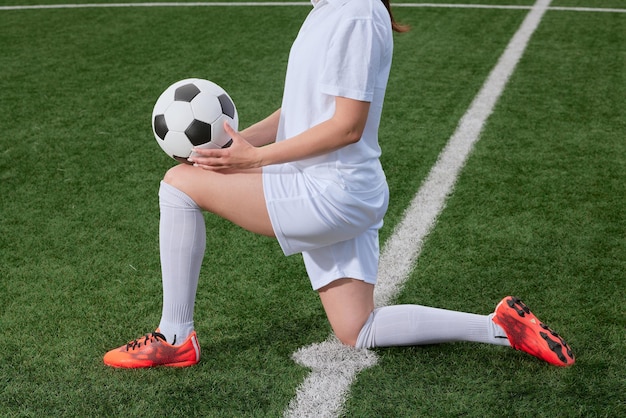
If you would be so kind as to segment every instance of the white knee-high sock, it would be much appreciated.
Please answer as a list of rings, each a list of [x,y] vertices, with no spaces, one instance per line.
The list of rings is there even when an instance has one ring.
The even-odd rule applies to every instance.
[[[194,329],[193,315],[195,299],[200,270],[206,246],[206,229],[202,211],[190,197],[178,189],[162,181],[159,192],[159,200],[161,213],[159,234],[163,292],[163,309],[159,329],[170,344],[181,344]]]
[[[417,305],[397,305],[379,308],[374,310],[361,330],[356,344],[357,348],[423,345],[459,341],[479,342],[500,345],[510,345],[504,331],[491,320],[492,315],[480,315],[434,308]]]

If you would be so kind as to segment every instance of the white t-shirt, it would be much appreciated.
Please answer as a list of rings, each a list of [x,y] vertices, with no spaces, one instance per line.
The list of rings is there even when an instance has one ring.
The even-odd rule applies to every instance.
[[[393,42],[390,17],[381,0],[319,0],[304,22],[290,52],[277,137],[277,142],[292,137],[332,117],[335,109],[335,95],[371,103],[367,123],[361,140],[329,154],[290,163],[313,176],[336,181],[343,189],[358,192],[377,192],[387,185],[379,159],[381,151],[378,142],[378,130],[392,57]]]

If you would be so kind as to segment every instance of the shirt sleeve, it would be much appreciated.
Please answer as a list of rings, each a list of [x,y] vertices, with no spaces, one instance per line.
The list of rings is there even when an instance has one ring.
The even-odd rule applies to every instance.
[[[331,41],[326,55],[324,68],[320,80],[320,88],[322,92],[329,95],[338,96],[364,101],[372,101],[376,81],[385,47],[382,34],[377,30],[374,22],[370,19],[353,19],[344,22],[337,27]]]

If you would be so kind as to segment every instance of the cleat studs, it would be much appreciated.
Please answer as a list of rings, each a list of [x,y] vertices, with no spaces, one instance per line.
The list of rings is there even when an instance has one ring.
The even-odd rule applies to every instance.
[[[519,316],[524,318],[526,314],[530,314],[531,312],[530,310],[519,298],[515,297],[511,297],[507,302],[508,306],[516,311]]]
[[[567,360],[564,355],[562,351],[562,345],[557,342],[550,339],[546,333],[540,332],[540,336],[547,342],[549,349],[555,353],[561,362],[567,364]]]

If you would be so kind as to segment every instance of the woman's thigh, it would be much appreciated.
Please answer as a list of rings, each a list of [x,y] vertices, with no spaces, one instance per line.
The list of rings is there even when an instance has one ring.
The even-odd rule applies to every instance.
[[[189,196],[203,209],[220,216],[252,232],[268,236],[275,236],[268,213],[263,190],[262,169],[221,172],[210,171],[188,165],[181,164],[170,169],[164,177],[164,181],[184,192]]]

